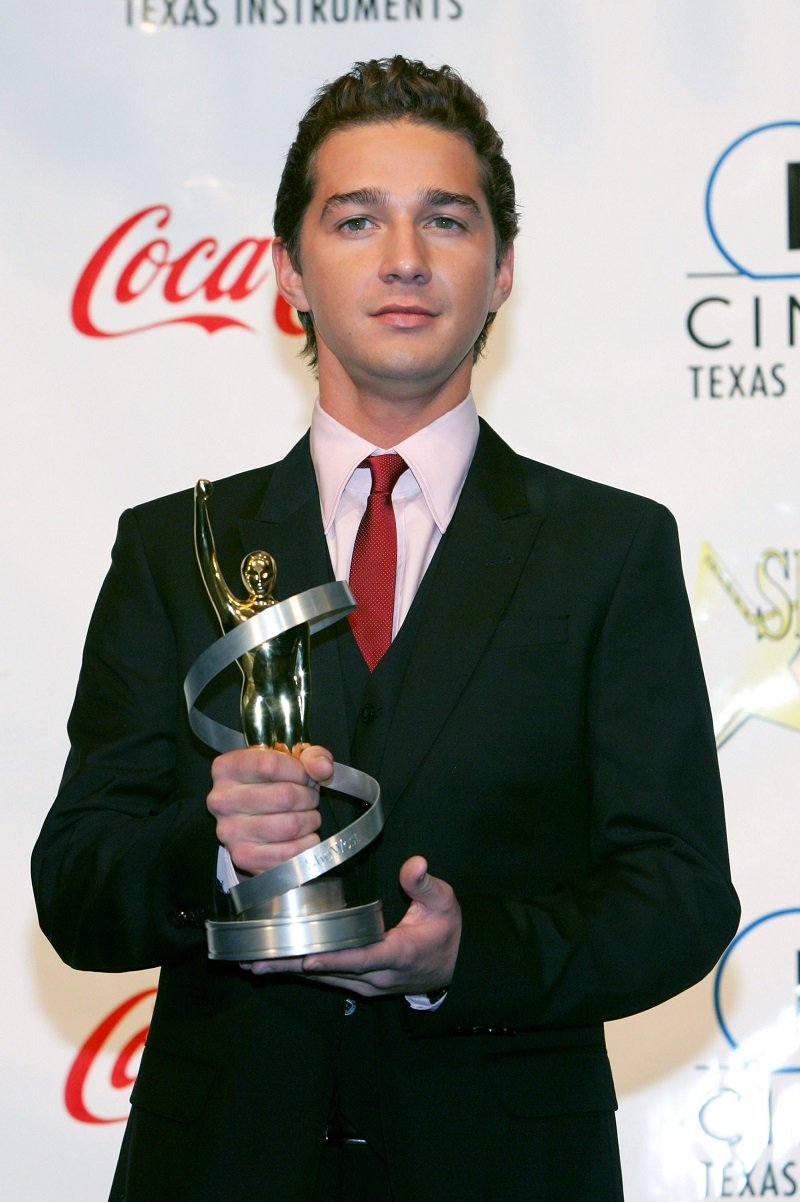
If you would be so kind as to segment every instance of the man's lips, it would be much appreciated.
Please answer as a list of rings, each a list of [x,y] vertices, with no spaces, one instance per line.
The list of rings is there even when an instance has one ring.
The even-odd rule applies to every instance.
[[[383,306],[374,312],[373,316],[384,324],[390,325],[400,328],[415,328],[427,324],[435,318],[436,314],[432,311],[422,306],[414,305],[394,304],[390,303]]]

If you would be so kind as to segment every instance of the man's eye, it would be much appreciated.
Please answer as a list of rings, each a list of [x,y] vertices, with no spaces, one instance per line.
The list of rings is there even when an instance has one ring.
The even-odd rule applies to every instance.
[[[361,232],[369,227],[370,223],[368,218],[361,216],[357,216],[345,220],[339,227],[347,232]]]
[[[445,230],[463,229],[462,223],[450,216],[440,214],[432,218],[430,224],[435,228]]]

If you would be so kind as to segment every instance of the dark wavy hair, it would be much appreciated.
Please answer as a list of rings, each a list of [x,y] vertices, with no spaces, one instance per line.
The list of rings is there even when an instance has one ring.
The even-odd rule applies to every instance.
[[[284,243],[294,268],[301,272],[300,228],[315,187],[314,162],[316,153],[327,135],[348,125],[407,119],[436,126],[465,138],[474,148],[479,162],[481,181],[495,230],[497,264],[519,230],[513,175],[503,152],[503,140],[488,119],[487,108],[480,96],[449,65],[434,69],[421,62],[398,55],[391,58],[355,63],[349,72],[322,87],[299,124],[297,135],[288,153],[277,194],[273,223],[274,232]],[[318,359],[312,315],[308,312],[298,313],[306,333],[305,353],[314,367]],[[495,313],[489,312],[473,349],[473,361],[482,353]]]

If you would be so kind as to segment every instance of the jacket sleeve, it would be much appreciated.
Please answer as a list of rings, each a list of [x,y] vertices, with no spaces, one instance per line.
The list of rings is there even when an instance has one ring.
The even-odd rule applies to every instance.
[[[185,792],[176,791],[177,730],[185,726],[176,648],[176,634],[145,557],[135,512],[130,511],[121,518],[110,569],[99,596],[87,636],[81,673],[69,724],[71,748],[58,795],[33,852],[33,882],[41,927],[63,959],[76,968],[111,971],[131,970],[169,962],[204,944],[202,916],[213,902],[215,849],[214,823],[205,807],[210,759],[192,750],[193,769],[181,772]]]
[[[417,1034],[595,1024],[644,1010],[691,986],[708,973],[736,931],[740,907],[730,879],[721,789],[709,707],[681,566],[675,521],[663,507],[648,504],[625,555],[589,653],[584,730],[588,820],[588,871],[563,878],[551,892],[522,898],[503,895],[503,864],[497,865],[497,891],[462,895],[463,933],[454,980],[445,1003],[436,1013],[409,1014],[405,1023]]]

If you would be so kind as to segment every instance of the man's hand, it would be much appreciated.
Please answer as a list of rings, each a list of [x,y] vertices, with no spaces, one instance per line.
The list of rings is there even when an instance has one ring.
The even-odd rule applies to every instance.
[[[383,941],[359,948],[267,961],[257,961],[245,966],[258,975],[281,972],[298,973],[362,996],[371,997],[393,994],[421,994],[448,986],[453,977],[461,933],[461,911],[452,888],[444,881],[429,874],[425,858],[414,855],[401,866],[399,877],[401,886],[410,899],[409,907],[399,924],[387,932]]]
[[[216,819],[218,841],[227,849],[236,868],[246,874],[260,873],[319,843],[319,785],[333,774],[333,759],[326,749],[316,746],[306,746],[291,755],[266,748],[249,748],[227,752],[217,758],[212,765],[212,787],[207,800],[208,809]]]

